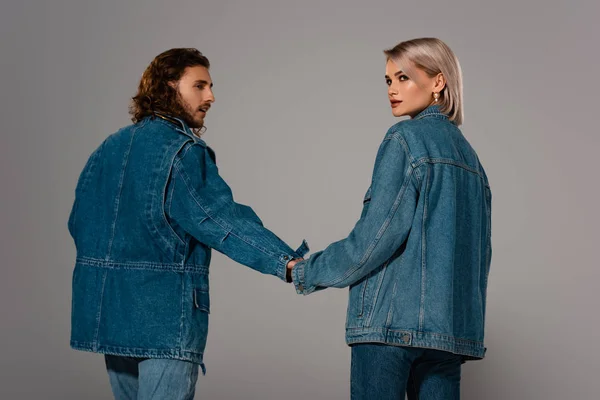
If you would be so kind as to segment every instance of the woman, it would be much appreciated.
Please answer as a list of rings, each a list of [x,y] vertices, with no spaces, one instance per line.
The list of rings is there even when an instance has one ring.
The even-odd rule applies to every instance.
[[[384,52],[387,58],[385,79],[393,115],[411,117],[392,126],[386,134],[377,154],[371,185],[366,193],[361,217],[348,237],[331,245],[292,267],[292,277],[298,293],[308,294],[326,287],[350,287],[345,341],[352,346],[351,389],[353,399],[399,399],[408,391],[409,398],[430,399],[459,399],[461,364],[466,360],[484,358],[484,326],[487,282],[491,256],[491,192],[486,175],[477,155],[459,129],[463,119],[461,70],[457,58],[446,44],[436,38],[423,38],[403,42]]]

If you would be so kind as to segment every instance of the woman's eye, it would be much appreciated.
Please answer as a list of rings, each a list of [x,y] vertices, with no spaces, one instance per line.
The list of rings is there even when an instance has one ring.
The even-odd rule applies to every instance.
[[[409,79],[408,76],[404,75],[401,75],[398,77],[400,81],[404,81]]]
[[[386,83],[389,87],[390,86],[392,82],[391,79],[386,79]]]

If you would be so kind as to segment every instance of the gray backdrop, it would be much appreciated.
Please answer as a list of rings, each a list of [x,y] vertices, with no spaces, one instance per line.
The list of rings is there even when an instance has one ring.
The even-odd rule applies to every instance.
[[[239,201],[253,206],[266,225],[295,247],[306,236],[314,252],[345,236],[358,218],[380,140],[393,122],[386,96],[383,49],[410,38],[433,35],[446,41],[461,59],[465,80],[465,133],[486,166],[493,190],[493,255],[487,323],[487,359],[464,366],[463,389],[464,399],[597,399],[600,386],[598,359],[598,240],[598,131],[599,3],[595,1],[387,1],[231,1],[3,0],[0,11],[1,51],[1,114],[2,238],[0,399],[108,399],[110,392],[101,356],[69,350],[71,276],[75,252],[66,225],[78,174],[89,154],[108,135],[129,122],[127,107],[143,70],[155,55],[171,47],[196,46],[210,58],[217,102],[208,114],[206,140],[216,150],[221,171]],[[297,296],[289,285],[247,269],[217,253],[211,271],[213,309],[206,358],[208,374],[198,380],[199,399],[348,399],[350,351],[343,342],[347,290],[331,290],[305,297]]]

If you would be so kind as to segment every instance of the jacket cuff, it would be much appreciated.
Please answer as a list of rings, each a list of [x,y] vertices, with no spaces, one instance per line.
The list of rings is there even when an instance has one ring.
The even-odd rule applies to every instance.
[[[292,270],[292,280],[296,290],[297,294],[301,294],[306,295],[311,292],[306,288],[305,279],[305,266],[307,262],[305,259],[305,261],[301,261],[296,264]]]
[[[277,260],[275,266],[276,276],[283,280],[284,282],[288,283],[287,276],[287,265],[290,261],[294,259],[303,258],[304,256],[310,249],[306,241],[307,240],[303,240],[299,248],[295,251],[291,253],[285,253],[280,255]]]
[[[281,254],[275,262],[275,266],[276,276],[281,279],[285,282],[288,282],[286,278],[287,272],[287,264],[292,260],[298,257],[293,253],[288,254]]]

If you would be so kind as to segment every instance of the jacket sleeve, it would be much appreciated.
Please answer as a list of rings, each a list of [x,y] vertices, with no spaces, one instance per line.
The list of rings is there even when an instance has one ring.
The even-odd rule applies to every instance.
[[[313,254],[309,259],[297,263],[292,272],[292,277],[298,294],[308,294],[326,287],[346,287],[358,281],[383,264],[398,250],[407,238],[411,227],[416,208],[418,194],[413,166],[406,143],[399,133],[389,133],[379,148],[370,190],[367,194],[365,201],[371,200],[365,206],[359,220],[346,238],[330,245],[324,250]]]
[[[173,191],[171,203],[166,210],[168,216],[198,241],[222,253],[236,261],[262,273],[274,275],[285,281],[287,264],[291,259],[301,257],[308,249],[305,243],[296,252],[263,225],[262,221],[250,207],[235,202],[230,188],[220,175],[214,160],[209,153],[210,149],[201,144],[196,143],[185,147],[174,161],[170,185]]]

